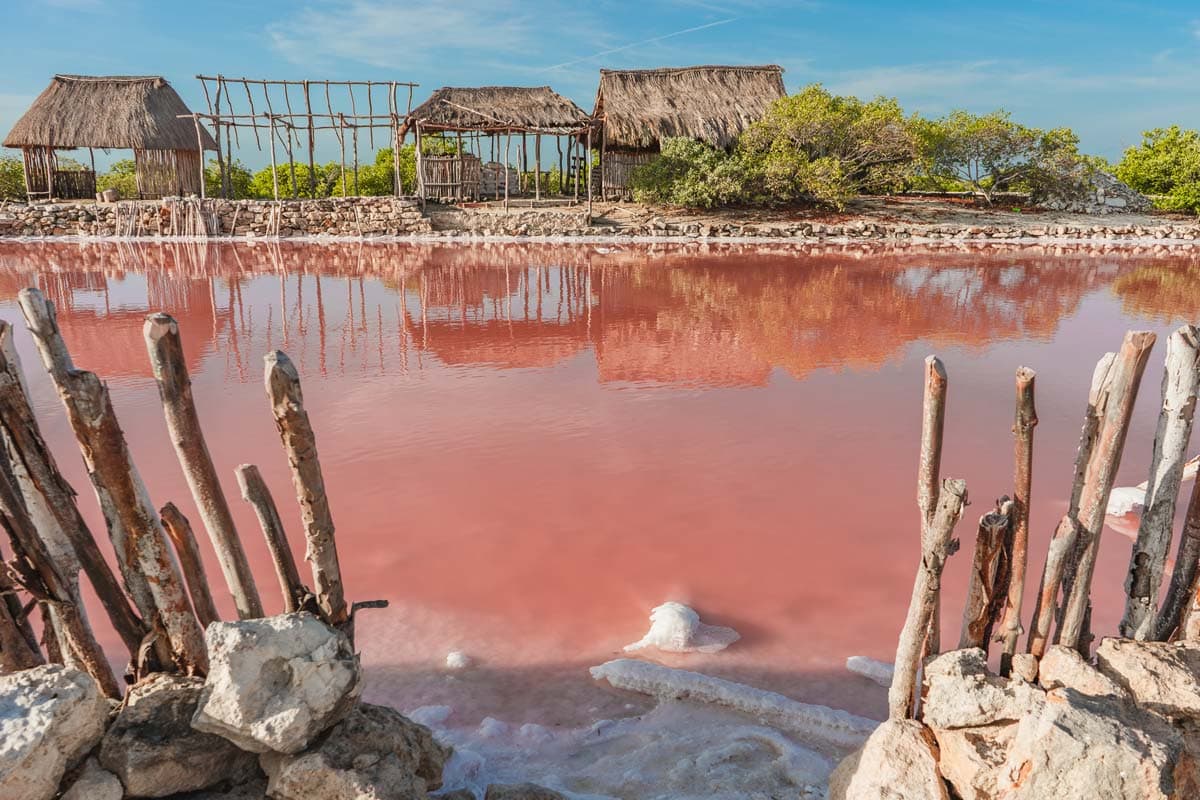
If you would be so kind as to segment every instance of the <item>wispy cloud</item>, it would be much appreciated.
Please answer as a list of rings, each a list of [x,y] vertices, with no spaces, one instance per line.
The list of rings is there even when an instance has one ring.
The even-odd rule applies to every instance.
[[[546,67],[547,70],[554,70],[597,59],[601,57],[664,41],[670,39],[735,22],[737,18],[729,18],[683,29],[631,43],[596,52],[591,54]]]

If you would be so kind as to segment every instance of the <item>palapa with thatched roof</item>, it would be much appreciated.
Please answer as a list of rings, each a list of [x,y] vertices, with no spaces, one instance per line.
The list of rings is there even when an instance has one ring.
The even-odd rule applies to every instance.
[[[517,173],[510,170],[512,135],[519,135],[521,174],[528,171],[529,157],[527,135],[534,135],[534,194],[541,198],[541,139],[543,135],[570,139],[568,146],[576,146],[573,140],[590,129],[591,118],[579,106],[546,86],[534,87],[489,86],[485,87],[441,87],[429,99],[411,111],[399,134],[402,140],[411,129],[417,138],[419,193],[421,197],[438,197],[458,200],[480,196],[484,186],[494,187],[492,193],[508,196]],[[457,151],[454,155],[427,155],[422,152],[421,139],[424,135],[456,133]],[[484,138],[491,143],[491,162],[484,167],[481,163]],[[476,152],[472,155],[466,149],[473,144]],[[500,149],[501,136],[505,142],[504,153]],[[558,150],[562,161],[562,141]]]
[[[702,66],[640,70],[602,70],[593,116],[599,126],[601,142],[602,192],[621,194],[625,192],[630,174],[634,168],[651,160],[659,152],[663,139],[678,137],[690,138],[727,150],[749,125],[762,118],[772,103],[786,95],[780,66]]]
[[[91,198],[95,191],[94,158],[92,170],[60,170],[55,151],[78,148],[133,149],[139,195],[148,198],[199,193],[203,151],[217,148],[212,136],[192,118],[190,110],[166,80],[157,76],[93,76],[57,75],[7,135],[3,146],[23,149],[26,187],[29,197]]]

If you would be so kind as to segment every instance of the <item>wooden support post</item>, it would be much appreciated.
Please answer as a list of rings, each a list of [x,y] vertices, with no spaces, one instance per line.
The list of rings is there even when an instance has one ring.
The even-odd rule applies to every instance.
[[[269,137],[271,146],[270,149],[274,201],[278,202],[279,198],[279,185],[275,146],[276,138],[274,117],[269,117],[270,132]]]
[[[584,165],[586,169],[587,217],[587,221],[590,226],[592,217],[593,205],[592,175],[591,160],[591,145],[592,131],[589,126],[587,136],[587,141],[584,159]]]
[[[310,197],[316,198],[316,175],[314,151],[315,147],[315,137],[310,92],[310,85],[308,80],[304,80],[302,86],[306,110],[307,132],[307,144],[309,168],[309,177]]]
[[[1049,545],[1037,600],[1034,610],[1028,644],[1028,652],[1039,659],[1043,656],[1049,641],[1051,627],[1058,604],[1058,596],[1063,577],[1064,569],[1069,558],[1075,551],[1079,528],[1076,522],[1071,515],[1066,515],[1060,521]]]
[[[144,336],[172,444],[217,556],[223,575],[232,594],[239,619],[259,618],[264,615],[254,578],[208,449],[196,409],[177,322],[170,315],[159,312],[147,316],[144,325]]]
[[[46,511],[38,526],[44,535],[69,541],[78,562],[91,583],[113,626],[133,659],[146,633],[145,626],[135,613],[77,506],[75,492],[59,471],[41,432],[25,389],[25,381],[13,342],[11,325],[0,320],[0,437],[27,507]]]
[[[1189,593],[1194,594],[1193,585],[1200,566],[1200,477],[1193,484],[1182,533],[1168,590],[1157,620],[1155,640],[1168,642],[1180,627],[1181,618],[1186,607],[1190,605]]]
[[[1162,404],[1155,436],[1143,511],[1136,540],[1133,545],[1126,584],[1127,603],[1119,631],[1123,637],[1139,640],[1154,639],[1159,593],[1168,552],[1172,540],[1174,519],[1193,423],[1193,416],[1200,386],[1200,331],[1190,325],[1183,325],[1167,339],[1165,370],[1162,383]]]
[[[125,582],[138,609],[151,628],[159,628],[166,636],[165,648],[160,639],[155,643],[164,666],[172,662],[187,673],[204,673],[208,665],[203,636],[168,552],[162,525],[131,456],[111,404],[108,389],[95,374],[75,369],[57,324],[53,305],[36,289],[21,290],[19,303],[44,363],[55,384],[78,443],[104,515]]]
[[[1019,367],[1016,374],[1016,406],[1014,426],[1014,492],[1012,514],[1012,531],[1011,570],[1003,616],[1003,629],[999,635],[1003,644],[999,674],[1006,677],[1010,674],[1012,657],[1017,650],[1019,636],[1024,632],[1021,623],[1022,606],[1027,568],[1030,497],[1032,478],[1034,429],[1038,423],[1035,405],[1035,371],[1027,367]]]
[[[917,496],[921,519],[922,537],[932,522],[938,501],[940,470],[948,380],[944,365],[935,355],[929,355],[925,361],[925,376],[922,415],[922,426]],[[936,598],[930,621],[931,627],[925,642],[927,650],[924,655],[936,655],[940,650],[940,599]]]
[[[507,211],[509,207],[509,187],[508,170],[511,157],[511,132],[506,132],[505,137],[505,159],[502,171],[502,179],[504,187],[504,210]]]
[[[199,121],[199,115],[193,113],[193,119],[197,138],[198,148],[199,178],[200,198],[203,199],[206,197],[204,156],[204,145],[202,137],[202,130]]]
[[[306,598],[311,597],[311,593],[301,581],[295,560],[274,500],[257,467],[253,465],[241,465],[235,470],[243,499],[252,506],[260,523],[272,558],[284,601],[285,612],[295,612],[304,607]]]
[[[332,519],[316,447],[315,437],[303,404],[299,375],[291,360],[282,352],[276,351],[265,356],[265,385],[284,448],[287,453],[303,521],[307,546],[307,559],[311,564],[317,601],[328,622],[336,627],[347,623],[349,616],[345,601]]]
[[[997,509],[980,518],[959,644],[959,648],[981,648],[987,652],[993,619],[990,613],[997,590],[997,580],[1002,562],[1006,556],[1004,549],[1011,520]]]
[[[534,146],[535,150],[535,200],[540,200],[541,159],[541,134],[535,134]]]
[[[917,677],[924,645],[939,594],[941,573],[952,548],[952,535],[967,500],[966,482],[959,479],[948,479],[942,484],[933,521],[922,534],[921,555],[910,604],[897,648],[894,676],[889,692],[889,719],[901,719],[913,717]]]
[[[1141,380],[1155,337],[1151,332],[1128,332],[1125,337],[1121,350],[1113,360],[1108,378],[1104,381],[1106,388],[1096,407],[1101,419],[1099,430],[1080,497],[1077,519],[1083,541],[1078,555],[1073,582],[1069,588],[1064,587],[1064,609],[1058,632],[1059,644],[1086,651],[1090,645],[1082,636],[1090,601],[1090,590],[1106,508],[1121,458],[1129,423]]]
[[[206,628],[212,622],[220,620],[210,589],[197,542],[189,522],[173,503],[169,502],[159,510],[165,530],[172,543],[186,581],[193,608],[202,628]]]

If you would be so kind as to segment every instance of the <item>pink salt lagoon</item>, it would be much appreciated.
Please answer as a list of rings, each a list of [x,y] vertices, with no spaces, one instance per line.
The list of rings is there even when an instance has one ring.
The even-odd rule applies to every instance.
[[[463,724],[489,715],[514,722],[574,723],[625,711],[629,698],[591,683],[585,668],[611,659],[646,631],[648,610],[670,599],[693,605],[707,622],[736,628],[743,638],[723,653],[649,657],[872,716],[884,712],[883,690],[845,672],[844,658],[858,653],[890,661],[917,562],[915,475],[923,356],[936,351],[949,366],[950,392],[944,472],[969,482],[972,521],[1011,486],[1012,373],[1019,364],[1038,369],[1038,414],[1031,553],[1035,574],[1069,488],[1073,455],[1093,364],[1131,327],[1165,333],[1200,316],[1200,260],[1188,251],[1148,255],[1017,249],[961,251],[715,246],[326,244],[178,245],[0,244],[0,316],[18,324],[18,344],[44,431],[101,539],[104,526],[61,409],[21,322],[14,296],[21,287],[38,286],[53,300],[76,363],[106,379],[136,460],[156,504],[172,500],[200,524],[167,435],[141,336],[143,314],[164,309],[180,321],[200,413],[270,612],[279,611],[266,550],[250,510],[237,497],[233,466],[258,463],[283,510],[294,547],[302,553],[298,515],[261,382],[263,353],[282,348],[298,363],[331,498],[348,593],[353,599],[388,599],[390,609],[364,613],[358,632],[372,697],[405,708],[445,702]],[[1147,372],[1119,483],[1132,485],[1146,477],[1162,363],[1161,342]],[[1129,542],[1110,532],[1097,571],[1096,630],[1114,630]],[[962,525],[965,548],[948,566],[944,641],[956,641],[973,526]],[[468,669],[447,670],[451,650],[470,656]],[[114,658],[120,642],[103,631]]]

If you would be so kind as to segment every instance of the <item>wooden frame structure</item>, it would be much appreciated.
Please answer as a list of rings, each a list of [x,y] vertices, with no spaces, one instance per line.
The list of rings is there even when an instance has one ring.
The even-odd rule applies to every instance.
[[[280,198],[278,143],[286,155],[292,198],[300,197],[296,176],[296,150],[306,153],[310,196],[315,193],[316,173],[315,151],[319,132],[333,132],[340,150],[342,196],[358,195],[360,132],[364,132],[373,151],[378,130],[387,130],[387,142],[393,145],[393,193],[400,197],[402,191],[397,131],[406,123],[417,83],[384,81],[275,80],[197,75],[205,95],[208,112],[189,114],[198,133],[203,119],[216,131],[216,148],[222,198],[231,196],[230,168],[234,146],[241,147],[240,130],[251,130],[258,150],[263,151],[262,131],[266,132],[270,153],[275,200]],[[402,112],[399,93],[403,89],[408,95]],[[347,171],[347,146],[352,171]]]
[[[577,151],[591,152],[592,119],[580,107],[547,86],[535,87],[492,86],[488,87],[441,87],[413,111],[398,135],[401,141],[411,129],[416,140],[418,195],[422,200],[433,199],[459,202],[487,197],[504,201],[506,209],[512,195],[525,194],[525,180],[533,159],[533,200],[542,202],[542,136],[554,137],[557,147],[561,193],[566,195],[568,185],[573,185],[568,202],[578,203],[582,183],[587,183],[587,196],[590,204],[590,168],[584,181],[579,167],[588,163]],[[424,154],[424,136],[454,134],[455,153],[447,155]],[[513,137],[517,135],[517,165],[513,181]]]

